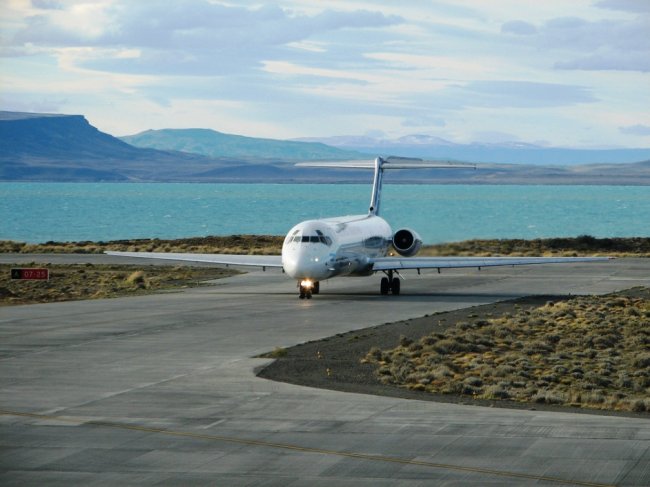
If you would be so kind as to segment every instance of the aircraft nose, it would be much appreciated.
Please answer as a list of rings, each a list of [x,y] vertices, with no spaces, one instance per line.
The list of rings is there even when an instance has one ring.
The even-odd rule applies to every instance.
[[[327,269],[325,259],[320,256],[315,252],[302,249],[294,250],[283,253],[283,267],[285,272],[291,277],[299,279],[305,278],[322,279]]]

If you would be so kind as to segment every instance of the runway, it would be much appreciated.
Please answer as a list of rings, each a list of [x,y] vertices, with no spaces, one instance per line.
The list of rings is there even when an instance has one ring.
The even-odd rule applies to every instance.
[[[310,300],[298,300],[295,284],[278,271],[255,272],[213,282],[213,286],[138,297],[0,308],[0,485],[224,485],[249,486],[601,485],[650,486],[650,420],[633,418],[453,405],[321,390],[268,381],[255,377],[255,371],[270,360],[253,358],[263,352],[374,325],[531,294],[605,293],[635,286],[650,286],[650,259],[619,259],[606,263],[461,270],[406,274],[401,296],[379,296],[379,277],[337,279],[322,283],[321,294]],[[0,254],[0,262],[132,262],[136,260],[93,255],[32,257]]]

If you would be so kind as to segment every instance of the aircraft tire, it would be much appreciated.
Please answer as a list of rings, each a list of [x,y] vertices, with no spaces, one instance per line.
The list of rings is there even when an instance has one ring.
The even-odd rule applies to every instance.
[[[312,290],[312,294],[319,294],[320,288],[320,282],[314,282]]]
[[[383,277],[381,280],[380,287],[380,292],[383,296],[388,294],[390,289],[390,285],[389,281],[387,277]]]
[[[400,293],[400,288],[401,286],[400,279],[396,278],[394,278],[391,283],[390,287],[393,295],[399,295]]]

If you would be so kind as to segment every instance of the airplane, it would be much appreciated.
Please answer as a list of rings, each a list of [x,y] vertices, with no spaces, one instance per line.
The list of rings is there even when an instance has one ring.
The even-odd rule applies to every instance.
[[[390,156],[386,158],[378,157],[372,161],[313,162],[296,164],[305,167],[353,168],[374,169],[373,185],[368,214],[309,220],[301,222],[291,228],[284,239],[281,255],[266,256],[258,255],[208,254],[134,252],[106,251],[107,255],[213,263],[222,265],[249,266],[265,268],[279,268],[296,281],[300,299],[309,299],[320,292],[320,282],[339,276],[369,276],[379,272],[385,274],[380,281],[380,294],[385,295],[399,295],[401,291],[400,271],[430,269],[457,268],[503,266],[604,261],[610,258],[602,257],[414,257],[422,246],[422,239],[416,231],[404,227],[393,232],[388,222],[380,216],[380,207],[384,170],[433,168],[442,169],[476,169],[473,165]]]

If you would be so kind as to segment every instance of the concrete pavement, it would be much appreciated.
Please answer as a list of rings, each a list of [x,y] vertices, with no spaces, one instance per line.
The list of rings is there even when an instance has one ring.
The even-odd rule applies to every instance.
[[[604,293],[639,285],[650,286],[650,259],[620,259],[607,263],[448,271],[441,273],[407,273],[400,297],[378,295],[379,278],[345,278],[322,283],[321,294],[308,301],[298,300],[294,283],[277,271],[257,272],[217,281],[214,286],[140,297],[0,308],[0,485],[311,485],[650,485],[650,421],[643,419],[474,407],[325,391],[263,380],[253,373],[269,360],[251,358],[266,351],[382,323],[529,294]],[[49,256],[48,262],[78,260],[124,261],[106,256]],[[0,263],[14,258],[0,254]]]

